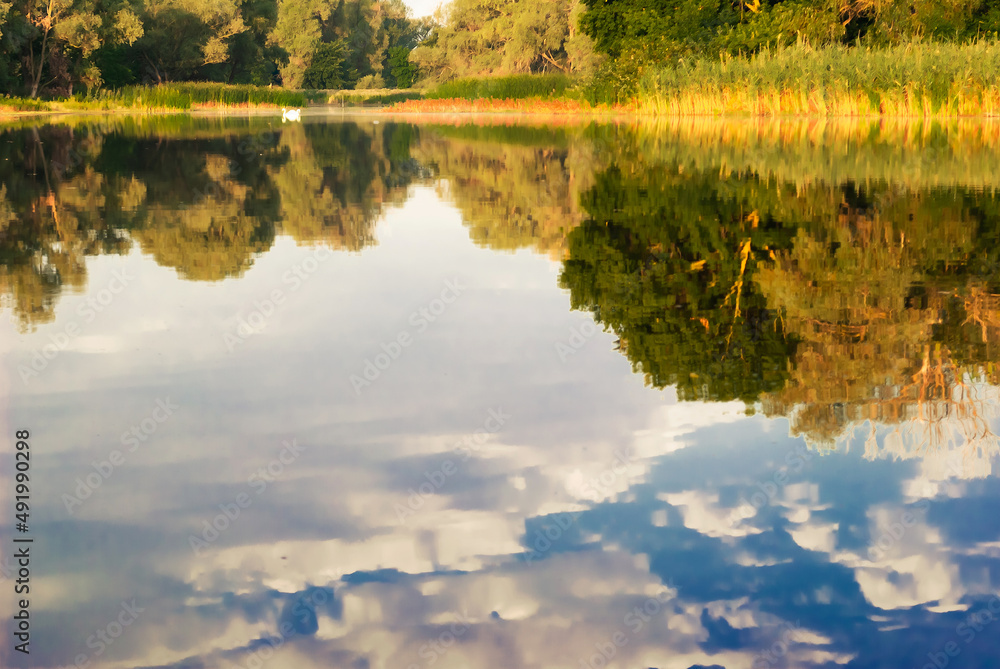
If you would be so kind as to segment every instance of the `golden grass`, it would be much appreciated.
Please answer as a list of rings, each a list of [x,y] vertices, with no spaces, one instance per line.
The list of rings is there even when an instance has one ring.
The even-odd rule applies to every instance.
[[[646,75],[635,101],[639,114],[663,116],[716,116],[739,115],[762,116],[880,117],[1000,117],[1000,43],[983,41],[972,44],[915,43],[880,49],[834,46],[815,49],[802,45],[776,51],[764,51],[749,58],[727,58],[683,63]]]

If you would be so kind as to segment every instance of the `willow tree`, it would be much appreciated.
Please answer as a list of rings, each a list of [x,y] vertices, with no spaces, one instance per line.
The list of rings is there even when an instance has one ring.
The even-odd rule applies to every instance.
[[[139,42],[140,52],[151,75],[158,82],[190,78],[204,66],[224,62],[228,57],[229,41],[246,30],[238,0],[218,0],[208,3],[197,0],[145,0],[142,20],[145,27],[145,35]]]
[[[388,75],[387,68],[392,50],[397,48],[412,49],[423,34],[422,22],[413,20],[406,5],[400,0],[279,0],[277,21],[270,42],[288,52],[289,62],[281,68],[283,85],[294,88],[301,87],[306,81],[339,83],[344,87],[353,87],[360,78],[370,77],[373,81],[377,76],[384,84]]]
[[[463,76],[484,76],[549,71],[575,72],[590,66],[594,57],[589,38],[578,33],[574,20],[579,17],[580,11],[575,0],[499,0],[487,3],[480,0],[453,0],[446,12],[439,12],[429,37],[412,51],[411,58],[432,80],[445,80]]]

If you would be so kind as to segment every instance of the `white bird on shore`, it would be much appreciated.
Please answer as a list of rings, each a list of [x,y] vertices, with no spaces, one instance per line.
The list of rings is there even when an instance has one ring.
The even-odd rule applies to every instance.
[[[300,115],[301,109],[288,109],[284,107],[282,109],[283,114],[282,117],[282,122],[291,121],[291,122],[300,121]]]

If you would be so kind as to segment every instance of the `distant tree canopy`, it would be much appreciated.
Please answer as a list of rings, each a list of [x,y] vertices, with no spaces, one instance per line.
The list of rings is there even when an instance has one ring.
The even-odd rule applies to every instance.
[[[66,95],[102,87],[119,87],[133,83],[201,80],[264,85],[279,83],[289,87],[309,86],[327,88],[411,85],[418,74],[407,56],[428,31],[428,21],[413,20],[402,0],[0,0],[0,92],[32,96],[40,94]]]
[[[919,38],[958,42],[1000,34],[1000,3],[984,0],[449,0],[433,18],[413,19],[403,0],[0,0],[0,92],[21,95],[63,95],[131,84],[197,80],[292,87],[347,88],[409,87],[421,81],[431,84],[462,77],[562,71],[588,80],[596,74],[626,81],[649,65],[668,66],[692,58],[758,53],[761,49],[804,41],[813,45],[840,44],[892,45]]]
[[[918,37],[945,40],[963,40],[996,33],[1000,28],[1000,6],[989,0],[706,0],[582,0],[586,10],[581,19],[581,31],[593,38],[599,50],[617,59],[646,62],[662,62],[687,56],[752,53],[767,45],[787,45],[802,39],[816,46],[833,43],[852,43],[859,39],[873,46],[893,44]]]
[[[361,82],[361,87],[372,88],[396,85],[398,67],[394,69],[390,61],[394,50],[403,49],[408,53],[427,32],[426,23],[409,18],[407,7],[399,0],[281,0],[278,9],[278,20],[271,40],[287,51],[289,61],[281,66],[282,81],[287,86],[296,87],[321,83],[340,84],[322,87],[353,87]]]
[[[428,37],[411,54],[412,60],[431,78],[441,80],[467,76],[482,76],[551,71],[591,74],[598,59],[591,39],[578,30],[578,21],[583,9],[578,0],[453,0],[439,16]]]

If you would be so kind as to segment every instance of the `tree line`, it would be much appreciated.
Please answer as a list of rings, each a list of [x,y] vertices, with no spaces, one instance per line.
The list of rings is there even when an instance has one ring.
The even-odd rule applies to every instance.
[[[767,45],[787,45],[802,39],[816,46],[833,43],[850,44],[861,43],[877,46],[896,44],[917,38],[931,38],[944,41],[964,40],[995,35],[1000,28],[1000,6],[988,0],[786,0],[583,0],[587,10],[582,14],[582,29],[596,40],[599,49],[615,58],[644,61],[661,61],[688,56],[751,53]]]
[[[649,67],[677,65],[694,58],[744,55],[793,43],[891,45],[918,39],[959,42],[994,36],[1000,31],[1000,4],[986,0],[681,0],[451,0],[434,17],[414,19],[402,0],[13,0],[0,0],[0,90],[12,95],[63,95],[140,83],[207,81],[322,89],[408,87],[420,81],[434,83],[462,77],[547,72],[560,72],[625,88]]]
[[[417,74],[407,55],[429,31],[429,21],[413,19],[401,0],[121,0],[0,0],[0,91],[34,97],[42,93],[59,96],[142,83],[202,81],[325,89],[411,86]]]

